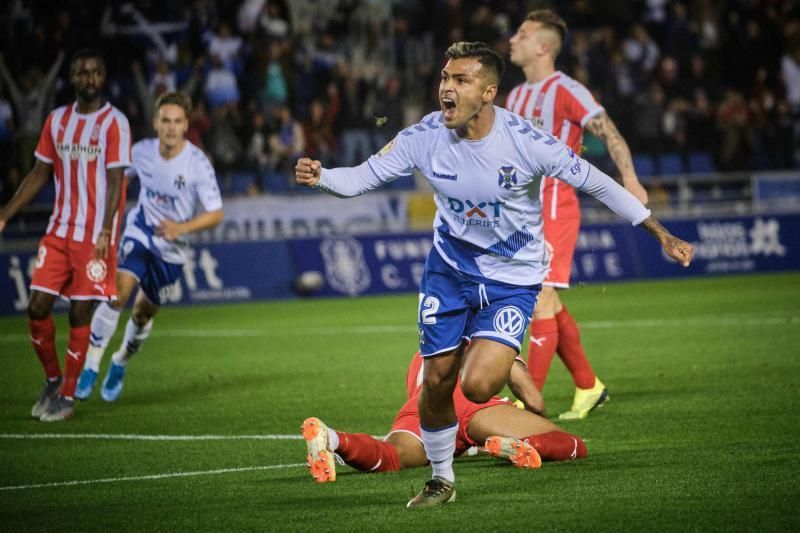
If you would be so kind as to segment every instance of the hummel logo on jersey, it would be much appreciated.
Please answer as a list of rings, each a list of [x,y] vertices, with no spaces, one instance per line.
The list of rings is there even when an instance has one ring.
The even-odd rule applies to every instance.
[[[452,181],[456,181],[457,179],[457,174],[449,174],[441,173],[434,171],[433,172],[433,177],[435,178],[448,180]]]
[[[42,340],[43,339],[39,338],[30,337],[31,342],[37,346],[41,346],[42,344]]]
[[[498,173],[499,175],[498,185],[499,185],[507,190],[517,184],[517,180],[516,171],[513,166],[504,166],[500,168]]]
[[[77,360],[80,360],[80,352],[75,352],[71,350],[68,349],[67,351],[67,355]]]
[[[184,177],[185,176],[179,175],[175,178],[174,184],[176,188],[180,190],[184,188],[186,184],[186,181]]]

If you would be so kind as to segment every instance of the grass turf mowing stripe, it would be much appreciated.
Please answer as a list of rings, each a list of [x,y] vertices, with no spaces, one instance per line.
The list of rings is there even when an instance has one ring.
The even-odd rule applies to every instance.
[[[673,327],[712,327],[716,326],[740,327],[745,326],[758,327],[763,326],[800,324],[800,316],[769,316],[754,313],[748,314],[714,315],[700,315],[692,317],[676,319],[644,319],[624,320],[580,321],[580,327],[584,329],[636,328]],[[397,325],[314,327],[309,331],[310,326],[296,327],[282,327],[279,332],[258,329],[228,329],[224,330],[196,329],[160,329],[152,334],[155,336],[197,338],[232,337],[263,337],[282,336],[300,333],[315,335],[339,335],[344,334],[367,335],[408,332],[417,329],[414,325]],[[15,342],[28,339],[27,335],[21,333],[0,335],[0,341]]]
[[[232,468],[187,472],[176,472],[159,474],[136,476],[130,476],[89,480],[79,480],[22,485],[10,486],[0,486],[0,491],[9,491],[72,486],[131,481],[141,481],[183,477],[211,475],[257,471],[305,467],[306,463],[298,463],[296,464],[286,464]]]
[[[121,434],[67,433],[17,433],[13,434],[0,434],[0,439],[13,440],[46,439],[87,439],[110,440],[157,441],[202,441],[225,440],[302,440],[302,435],[282,435],[278,434],[256,435],[155,435]]]

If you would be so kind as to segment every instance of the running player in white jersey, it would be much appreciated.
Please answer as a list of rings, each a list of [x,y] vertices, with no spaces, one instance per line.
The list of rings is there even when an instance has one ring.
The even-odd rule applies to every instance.
[[[455,479],[452,462],[458,428],[452,396],[460,370],[461,390],[468,400],[482,404],[502,389],[519,349],[549,262],[542,233],[540,186],[543,176],[554,176],[595,196],[622,217],[650,232],[662,245],[664,252],[688,267],[693,247],[670,234],[634,196],[550,135],[515,114],[493,105],[504,66],[502,58],[484,43],[461,43],[449,47],[439,90],[441,111],[428,114],[421,122],[400,132],[387,146],[359,166],[351,168],[323,169],[318,161],[302,158],[296,165],[296,181],[343,197],[355,196],[417,170],[432,184],[437,211],[434,223],[434,245],[426,263],[421,283],[418,321],[421,353],[425,358],[423,384],[419,402],[421,435],[434,476],[408,505],[412,508],[436,506],[455,500]]]
[[[40,242],[31,284],[31,295],[28,304],[29,331],[32,344],[46,374],[46,381],[39,398],[31,410],[32,416],[46,422],[62,421],[74,415],[74,393],[89,343],[90,323],[95,300],[112,300],[116,298],[115,275],[115,260],[118,230],[124,202],[123,171],[131,163],[130,130],[127,117],[104,99],[102,92],[106,77],[106,65],[99,50],[86,49],[76,52],[71,61],[70,80],[76,94],[76,102],[51,111],[43,128],[35,152],[36,164],[23,181],[10,202],[0,212],[0,233],[10,218],[31,201],[53,176],[56,193],[53,211],[46,233]],[[58,360],[55,343],[55,325],[50,312],[58,296],[69,299],[69,334],[63,376]]]
[[[92,392],[103,354],[117,327],[121,312],[136,286],[140,288],[120,348],[114,354],[101,390],[101,397],[108,402],[117,400],[122,390],[126,365],[130,357],[139,350],[151,331],[153,318],[157,312],[164,296],[180,278],[183,271],[188,245],[183,236],[188,233],[214,227],[223,220],[222,202],[214,170],[205,154],[185,138],[191,106],[189,97],[179,92],[169,92],[157,99],[154,127],[159,137],[136,142],[132,150],[132,165],[127,173],[129,177],[138,177],[140,184],[139,203],[128,215],[119,251],[117,281],[118,301],[99,305],[92,318],[90,345],[75,395],[79,399],[87,399]]]
[[[567,25],[554,11],[543,9],[530,12],[510,41],[512,62],[523,69],[527,81],[512,89],[506,101],[506,108],[530,120],[538,127],[549,132],[577,152],[581,151],[584,128],[603,141],[618,169],[624,186],[645,205],[648,199],[647,193],[638,180],[627,144],[601,105],[597,103],[588,89],[562,72],[555,70],[555,61],[561,49]],[[543,388],[553,356],[557,352],[572,376],[576,389],[571,409],[559,415],[563,420],[584,418],[607,399],[608,391],[596,375],[584,352],[577,323],[560,300],[558,290],[569,288],[573,257],[580,226],[580,206],[575,189],[567,183],[552,177],[545,177],[542,182],[544,237],[551,256],[550,267],[537,302],[531,327],[528,354],[528,369],[539,390]]]

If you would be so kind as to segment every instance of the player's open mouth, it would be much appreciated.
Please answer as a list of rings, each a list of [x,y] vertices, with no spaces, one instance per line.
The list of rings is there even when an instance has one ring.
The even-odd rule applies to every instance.
[[[446,97],[441,98],[442,106],[442,110],[445,120],[451,120],[455,116],[456,110],[456,103],[452,98]]]

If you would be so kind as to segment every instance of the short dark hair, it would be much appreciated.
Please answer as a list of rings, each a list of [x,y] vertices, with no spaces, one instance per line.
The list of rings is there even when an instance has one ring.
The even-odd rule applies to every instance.
[[[539,22],[545,28],[555,31],[559,37],[562,44],[565,39],[567,31],[567,23],[556,13],[549,9],[539,9],[528,13],[525,19],[527,21]]]
[[[446,51],[444,56],[448,59],[475,58],[480,62],[483,68],[489,70],[496,78],[499,83],[505,70],[505,63],[501,56],[490,46],[482,42],[462,42],[453,43]]]
[[[164,93],[156,99],[155,108],[157,112],[162,106],[170,104],[180,106],[184,110],[187,117],[189,116],[192,106],[191,98],[185,93],[181,91],[173,91]]]
[[[78,60],[93,58],[98,60],[102,65],[105,70],[106,66],[104,57],[101,51],[97,49],[93,48],[84,48],[77,51],[72,55],[70,63],[73,67]]]

